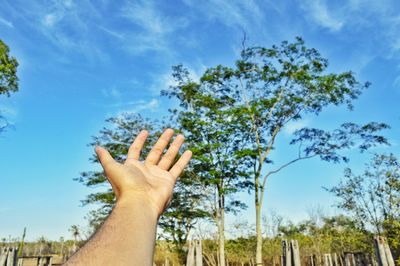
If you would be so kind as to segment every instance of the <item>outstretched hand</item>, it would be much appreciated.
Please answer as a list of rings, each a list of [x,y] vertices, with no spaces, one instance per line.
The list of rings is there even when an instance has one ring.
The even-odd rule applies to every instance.
[[[126,160],[123,164],[119,163],[113,159],[107,150],[101,147],[96,147],[96,152],[107,177],[117,198],[117,203],[120,201],[138,201],[151,207],[158,218],[167,206],[171,199],[173,190],[176,180],[190,160],[192,155],[191,151],[186,150],[176,163],[175,160],[184,141],[183,135],[178,134],[164,155],[163,154],[174,134],[173,129],[166,129],[152,148],[145,161],[139,161],[141,151],[149,132],[144,130],[140,132],[129,149]]]

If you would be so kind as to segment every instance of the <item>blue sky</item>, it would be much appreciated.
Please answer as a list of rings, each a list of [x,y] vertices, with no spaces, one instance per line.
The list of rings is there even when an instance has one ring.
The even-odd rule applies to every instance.
[[[249,44],[268,46],[284,40],[293,40],[295,36],[302,36],[308,46],[317,48],[330,62],[330,71],[353,70],[360,81],[369,81],[373,84],[355,103],[355,110],[349,113],[344,107],[329,108],[318,117],[308,117],[300,123],[290,125],[279,140],[281,147],[274,156],[278,163],[289,158],[292,150],[286,146],[292,131],[304,125],[332,129],[346,121],[358,122],[379,121],[389,123],[393,128],[383,133],[393,142],[390,148],[378,148],[373,152],[393,152],[399,156],[398,144],[400,134],[400,5],[397,1],[352,0],[348,1],[298,0],[276,1],[205,0],[159,1],[152,0],[140,1],[80,0],[54,0],[38,1],[0,0],[0,38],[10,46],[11,52],[19,61],[20,91],[9,98],[0,97],[0,109],[15,126],[0,137],[0,237],[19,236],[26,225],[28,230],[28,239],[34,240],[43,235],[51,239],[71,236],[67,229],[73,224],[86,225],[84,218],[90,207],[80,207],[80,201],[91,191],[73,180],[80,172],[96,168],[88,162],[93,150],[87,146],[93,136],[105,125],[104,119],[126,111],[139,112],[152,118],[165,115],[170,102],[159,96],[159,92],[173,82],[170,76],[172,65],[182,63],[190,69],[194,78],[198,77],[205,68],[220,64],[231,65],[239,53],[243,31],[247,33]],[[308,209],[321,204],[331,214],[339,212],[330,206],[336,201],[320,187],[334,185],[340,178],[345,165],[333,165],[313,160],[297,164],[270,179],[265,200],[264,214],[273,210],[295,221],[306,218]],[[371,155],[351,153],[351,167],[360,170]],[[252,222],[254,215],[251,196],[241,195],[250,208],[239,216]],[[228,216],[228,225],[235,220]]]

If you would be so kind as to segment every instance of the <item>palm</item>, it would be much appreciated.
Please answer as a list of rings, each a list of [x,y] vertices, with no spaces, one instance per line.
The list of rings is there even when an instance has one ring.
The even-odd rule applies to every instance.
[[[138,135],[128,152],[127,158],[124,164],[117,163],[105,149],[98,147],[96,150],[107,177],[111,184],[116,195],[117,200],[124,195],[139,195],[148,199],[160,215],[170,200],[176,179],[190,160],[191,155],[191,151],[186,151],[177,162],[173,165],[174,160],[178,153],[184,139],[182,135],[178,135],[172,143],[166,153],[162,156],[163,152],[168,145],[173,135],[173,131],[168,128],[161,136],[148,155],[144,162],[139,161],[140,153],[147,136],[147,132],[143,131]]]

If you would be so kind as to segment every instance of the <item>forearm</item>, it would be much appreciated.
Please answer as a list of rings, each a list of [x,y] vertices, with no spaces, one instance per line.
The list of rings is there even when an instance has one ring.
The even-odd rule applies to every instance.
[[[144,203],[140,198],[129,198],[125,199],[120,199],[110,215],[99,230],[84,247],[77,252],[65,265],[69,266],[76,265],[134,265],[152,265],[156,234],[157,216],[152,209],[148,208],[148,204]]]

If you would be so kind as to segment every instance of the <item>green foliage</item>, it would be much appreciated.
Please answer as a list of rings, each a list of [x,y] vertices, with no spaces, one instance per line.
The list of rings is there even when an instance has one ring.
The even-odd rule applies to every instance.
[[[18,64],[17,60],[9,55],[9,48],[0,38],[0,95],[10,96],[10,93],[18,91],[18,83],[17,70]],[[0,133],[4,131],[9,125],[7,121],[4,116],[2,116],[0,111]]]
[[[190,79],[188,70],[179,65],[174,68],[174,74],[177,84],[163,94],[177,99],[180,105],[179,109],[173,111],[181,128],[189,138],[194,155],[195,170],[203,179],[204,184],[216,186],[220,207],[225,195],[231,195],[243,189],[254,190],[257,219],[256,223],[259,251],[261,239],[261,210],[267,178],[288,166],[301,160],[319,156],[320,160],[336,162],[349,160],[339,152],[351,148],[358,148],[361,152],[378,144],[387,144],[387,140],[376,133],[389,126],[374,122],[363,125],[357,125],[353,123],[344,123],[337,129],[332,131],[310,128],[302,128],[295,133],[290,144],[299,146],[298,152],[285,163],[266,172],[264,164],[274,164],[269,155],[276,149],[275,141],[288,123],[301,120],[304,115],[318,115],[325,107],[344,105],[349,109],[353,109],[352,102],[371,84],[358,82],[351,71],[340,73],[327,72],[328,60],[322,57],[316,49],[306,47],[304,41],[299,37],[292,43],[285,41],[278,46],[274,45],[270,48],[258,47],[243,48],[239,58],[233,67],[219,65],[206,70],[198,83]]]
[[[348,252],[357,253],[355,252],[369,253],[373,253],[372,238],[372,234],[369,232],[357,226],[357,225],[351,218],[341,215],[337,216],[329,217],[322,217],[322,222],[319,223],[312,219],[307,220],[296,225],[289,223],[288,225],[280,227],[281,237],[289,239],[297,239],[301,248],[305,253],[321,255],[325,253],[336,253],[341,254],[344,252]]]
[[[226,211],[235,213],[247,206],[236,197],[228,197],[239,191],[251,188],[252,183],[249,179],[251,169],[246,165],[244,156],[238,152],[240,148],[240,139],[241,135],[232,119],[234,115],[232,111],[234,100],[230,95],[231,91],[225,87],[209,86],[203,81],[207,78],[207,71],[203,76],[200,84],[191,80],[188,71],[181,65],[173,67],[173,76],[177,82],[177,86],[173,86],[167,91],[162,91],[163,95],[176,98],[179,102],[180,108],[171,111],[181,132],[185,135],[188,147],[193,153],[191,164],[193,173],[205,188],[210,190],[209,197],[212,207],[209,212],[218,226],[220,260],[224,261],[224,216]]]
[[[0,95],[5,94],[6,96],[10,96],[10,93],[18,91],[18,83],[17,70],[18,64],[17,60],[9,55],[9,47],[0,39]]]
[[[392,154],[387,155],[383,154],[375,154],[370,163],[366,165],[364,172],[360,175],[354,174],[350,168],[345,169],[343,180],[337,185],[327,190],[339,198],[338,207],[352,214],[361,227],[368,229],[372,228],[376,234],[382,234],[387,237],[390,245],[395,251],[400,248],[398,240],[400,233],[400,161]],[[400,255],[397,250],[394,255]]]

